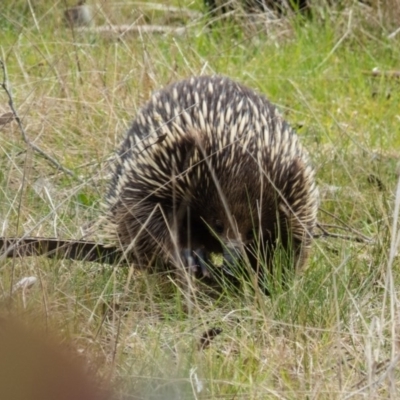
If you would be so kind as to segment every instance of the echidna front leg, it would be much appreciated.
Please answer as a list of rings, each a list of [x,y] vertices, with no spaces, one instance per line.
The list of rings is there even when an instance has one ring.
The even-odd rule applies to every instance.
[[[209,260],[206,252],[204,248],[199,248],[195,250],[190,249],[186,248],[182,250],[181,257],[185,267],[188,269],[189,273],[193,275],[197,279],[211,278],[211,274],[208,266]]]

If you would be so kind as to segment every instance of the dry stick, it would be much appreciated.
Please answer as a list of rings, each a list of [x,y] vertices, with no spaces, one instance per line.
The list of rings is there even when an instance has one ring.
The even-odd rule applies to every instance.
[[[158,25],[140,25],[124,24],[122,25],[102,25],[94,27],[77,27],[76,30],[78,32],[83,32],[100,34],[108,36],[114,36],[118,37],[127,35],[128,34],[134,34],[138,35],[145,34],[173,34],[177,36],[181,36],[185,34],[188,28],[184,27],[177,27]]]
[[[323,209],[320,209],[320,211],[333,218],[337,221],[343,225],[343,230],[348,229],[348,230],[356,235],[360,236],[362,238],[366,241],[373,241],[373,239],[372,239],[353,228],[341,219],[335,215],[328,211]],[[322,226],[330,226],[328,225],[322,224],[324,225]]]
[[[374,239],[367,239],[363,237],[339,234],[330,232],[325,229],[322,224],[317,223],[317,228],[321,230],[323,232],[320,234],[313,234],[313,238],[315,239],[325,237],[329,237],[342,239],[346,240],[353,241],[360,243],[366,243],[370,244],[374,243]]]
[[[133,261],[124,254],[123,250],[115,246],[108,246],[93,241],[77,240],[63,240],[55,238],[42,238],[38,237],[30,238],[16,238],[0,237],[0,260],[7,258],[17,258],[35,256],[45,256],[49,258],[76,260],[90,262],[96,262],[104,264],[117,265],[126,265]]]
[[[389,40],[390,39],[393,39],[399,32],[400,34],[400,27],[398,28],[393,32],[387,36]]]
[[[362,243],[375,243],[374,239],[372,239],[353,228],[341,219],[333,214],[326,210],[321,209],[319,210],[330,216],[343,225],[343,227],[337,227],[338,229],[347,230],[355,234],[355,236],[335,234],[330,232],[324,228],[329,227],[333,228],[337,226],[317,223],[317,226],[323,233],[319,235],[314,233],[313,238],[325,237],[344,238],[342,239],[350,240]]]
[[[368,75],[374,77],[379,77],[390,78],[399,79],[400,77],[400,71],[396,70],[381,71],[381,70],[375,68],[371,71],[363,71],[363,72],[364,75]]]
[[[0,65],[3,75],[3,79],[1,83],[1,86],[5,92],[8,98],[8,103],[21,132],[24,142],[31,148],[39,154],[51,164],[68,175],[80,181],[81,181],[72,171],[64,167],[55,159],[46,153],[33,143],[29,139],[22,124],[22,122],[15,108],[13,98],[7,84],[7,76],[4,62],[0,59]]]

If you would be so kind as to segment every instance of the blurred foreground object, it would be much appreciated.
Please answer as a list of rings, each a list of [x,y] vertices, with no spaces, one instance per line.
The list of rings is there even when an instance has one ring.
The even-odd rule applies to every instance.
[[[0,399],[9,400],[105,400],[111,398],[89,374],[82,360],[69,349],[59,343],[47,333],[21,323],[12,318],[0,318]]]

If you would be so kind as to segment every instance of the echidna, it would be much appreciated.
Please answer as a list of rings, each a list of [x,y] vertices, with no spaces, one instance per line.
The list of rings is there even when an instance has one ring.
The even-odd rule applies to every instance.
[[[313,170],[296,134],[282,118],[277,110],[267,99],[248,88],[225,77],[200,76],[174,83],[154,94],[148,103],[141,109],[119,148],[112,171],[113,175],[106,200],[108,207],[106,218],[107,231],[134,259],[136,264],[143,267],[151,265],[155,258],[192,268],[206,275],[211,253],[224,254],[224,265],[243,255],[258,272],[263,265],[270,265],[274,250],[279,245],[293,253],[294,267],[301,267],[307,258],[311,240],[311,233],[316,223],[317,193]]]

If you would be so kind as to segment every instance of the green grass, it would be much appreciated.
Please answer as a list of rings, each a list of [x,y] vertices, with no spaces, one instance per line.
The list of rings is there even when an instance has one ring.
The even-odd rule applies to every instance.
[[[29,139],[75,174],[71,177],[58,170],[27,146],[15,121],[0,128],[0,217],[3,235],[53,236],[79,239],[102,213],[101,202],[107,186],[107,162],[138,109],[152,92],[173,81],[199,73],[225,74],[263,93],[280,108],[288,121],[296,128],[315,165],[321,194],[320,223],[346,225],[375,240],[370,244],[331,238],[316,239],[307,269],[297,276],[287,291],[277,289],[271,297],[229,291],[216,299],[200,292],[190,296],[193,303],[189,308],[187,294],[167,278],[85,263],[37,258],[1,262],[0,292],[5,308],[16,314],[33,316],[39,325],[50,324],[97,366],[99,376],[110,377],[117,393],[126,398],[182,399],[290,399],[399,398],[399,375],[391,364],[398,354],[398,309],[397,292],[400,282],[398,257],[389,263],[390,242],[396,237],[392,227],[400,154],[400,99],[399,80],[373,77],[368,73],[376,67],[383,71],[400,69],[399,35],[392,39],[386,38],[400,23],[383,7],[378,13],[356,3],[333,11],[319,6],[312,19],[290,18],[271,25],[266,32],[248,23],[240,27],[233,20],[205,29],[207,19],[178,20],[190,26],[182,37],[150,35],[124,37],[119,40],[72,31],[61,22],[65,2],[33,2],[8,0],[0,11],[0,55],[7,68],[7,83],[12,90],[13,99]],[[96,22],[130,23],[142,13],[127,4],[99,1]],[[36,276],[40,282],[23,295],[18,291],[7,301],[11,285],[26,276]],[[206,350],[198,351],[199,338],[211,326],[224,329]],[[145,11],[144,21],[162,24],[167,20],[163,11]],[[0,89],[0,115],[9,111],[7,95]],[[201,3],[174,1],[178,7],[202,10]],[[196,378],[204,388],[197,394]]]

